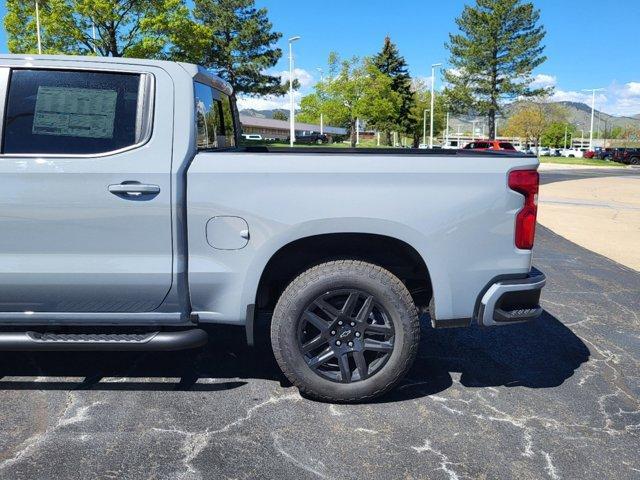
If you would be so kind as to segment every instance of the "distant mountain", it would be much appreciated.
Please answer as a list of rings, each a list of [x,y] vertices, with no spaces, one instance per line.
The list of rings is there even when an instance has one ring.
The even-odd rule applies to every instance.
[[[244,109],[239,112],[242,115],[259,118],[273,118],[274,113],[277,111],[283,112],[288,118],[289,111],[285,109],[262,110],[248,109]]]
[[[590,128],[591,114],[591,109],[590,105],[578,102],[561,101],[563,102],[552,102],[565,109],[568,122],[586,131]],[[594,128],[597,132],[598,124],[603,131],[606,125],[607,131],[615,126],[624,127],[631,126],[636,128],[640,128],[640,114],[628,117],[624,116],[614,116],[600,111],[596,109],[594,117]],[[459,129],[463,132],[470,131],[471,122],[476,120],[479,135],[483,125],[486,125],[486,118],[472,115],[458,116],[450,118],[450,131],[454,133]],[[498,135],[506,123],[509,117],[513,114],[520,104],[519,102],[514,102],[505,106],[502,113],[498,118]]]

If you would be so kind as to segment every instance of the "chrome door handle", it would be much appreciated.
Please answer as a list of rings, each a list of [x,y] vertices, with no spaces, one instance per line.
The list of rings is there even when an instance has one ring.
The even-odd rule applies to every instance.
[[[137,197],[137,196],[146,195],[157,194],[160,192],[160,188],[158,185],[135,183],[123,183],[119,184],[113,184],[108,186],[108,192],[118,195],[123,195]]]

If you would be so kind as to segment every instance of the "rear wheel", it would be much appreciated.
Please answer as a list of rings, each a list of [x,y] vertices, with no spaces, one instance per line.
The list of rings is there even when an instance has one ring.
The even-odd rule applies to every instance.
[[[632,157],[630,160],[630,164],[633,165],[640,165],[640,157]]]
[[[333,261],[311,268],[293,280],[283,293],[274,311],[271,333],[274,354],[284,374],[305,394],[325,401],[362,401],[381,395],[393,387],[407,372],[414,360],[419,342],[419,324],[417,312],[409,292],[399,279],[383,268],[359,261]]]

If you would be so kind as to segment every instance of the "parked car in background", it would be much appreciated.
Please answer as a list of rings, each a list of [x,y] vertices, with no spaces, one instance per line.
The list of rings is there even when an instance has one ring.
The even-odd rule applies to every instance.
[[[321,144],[328,143],[329,139],[327,135],[322,134],[318,133],[308,133],[310,134],[295,135],[295,143],[300,144]],[[289,141],[289,138],[286,139]]]
[[[588,150],[583,153],[583,158],[591,159],[596,157],[596,152],[591,150]]]
[[[613,154],[615,149],[613,148],[600,148],[596,150],[596,156],[598,159],[605,160],[611,160]]]
[[[539,149],[539,155],[542,156],[551,156],[551,149],[548,147],[542,147],[540,148]]]
[[[263,139],[261,135],[257,134],[242,134],[242,138],[245,140],[250,141],[262,141]]]
[[[460,143],[458,140],[450,140],[446,142],[445,142],[442,147],[444,149],[459,149],[461,144]]]
[[[572,148],[566,148],[568,149],[564,149],[560,152],[562,157],[571,158],[581,158],[583,157],[583,153],[580,149]]]
[[[485,151],[489,150],[496,151],[509,151],[516,152],[515,148],[512,143],[495,140],[478,140],[465,145],[464,150],[470,150]]]
[[[613,153],[612,160],[622,163],[630,165],[640,165],[640,148],[619,148]]]

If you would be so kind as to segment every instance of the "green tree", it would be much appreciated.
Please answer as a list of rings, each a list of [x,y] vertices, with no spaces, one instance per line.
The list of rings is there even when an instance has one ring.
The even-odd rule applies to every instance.
[[[541,145],[544,146],[554,148],[565,148],[565,134],[566,132],[567,146],[571,135],[575,134],[576,127],[573,125],[566,122],[552,121],[545,129],[541,138]]]
[[[385,37],[383,48],[378,54],[373,57],[372,62],[378,69],[382,73],[390,77],[392,81],[391,86],[392,91],[399,95],[401,100],[400,108],[395,112],[390,112],[387,118],[381,120],[378,126],[380,130],[385,132],[387,146],[391,144],[391,132],[395,130],[405,133],[411,133],[415,124],[411,115],[414,100],[414,96],[411,86],[411,79],[405,59],[401,56],[397,47],[391,40],[389,36]]]
[[[424,82],[416,81],[413,87],[413,98],[412,107],[409,114],[411,122],[412,128],[408,133],[412,138],[413,148],[418,148],[421,139],[425,144],[430,131],[430,108],[431,94],[430,90]],[[446,98],[436,92],[434,98],[434,136],[439,134],[445,129],[446,103]],[[425,121],[425,112],[426,110],[426,122]]]
[[[541,98],[534,101],[520,103],[516,112],[509,117],[505,129],[505,134],[522,138],[528,143],[533,143],[535,147],[538,147],[544,134],[552,124],[563,122],[566,115],[566,111],[557,105],[548,103],[545,98]]]
[[[344,126],[350,130],[352,147],[356,146],[356,123],[358,119],[374,127],[385,121],[389,112],[397,112],[400,105],[400,97],[392,89],[392,81],[390,77],[381,73],[369,59],[361,60],[355,57],[348,60],[341,60],[336,53],[331,53],[329,60],[329,77],[315,86],[315,92],[304,97],[301,102],[301,112],[298,118],[302,121],[316,121],[322,111],[327,123]]]
[[[523,3],[519,0],[476,0],[476,6],[465,6],[461,16],[455,20],[461,32],[454,34],[450,34],[449,41],[445,46],[450,52],[450,65],[454,67],[445,72],[445,79],[448,84],[447,93],[453,107],[457,110],[473,111],[487,117],[490,139],[495,137],[495,118],[505,100],[543,95],[546,90],[531,88],[532,78],[530,73],[547,59],[543,54],[544,47],[541,43],[546,33],[543,27],[538,24],[540,13],[531,3]]]
[[[279,120],[286,121],[289,119],[289,115],[283,110],[277,110],[273,112],[273,114],[272,118],[276,120]]]
[[[205,45],[206,29],[193,21],[184,0],[39,0],[43,53],[58,54],[95,54],[103,56],[153,58],[184,60],[201,57]],[[9,51],[17,53],[37,53],[37,42],[34,1],[7,0],[7,14],[4,22],[8,37]]]
[[[281,84],[280,77],[267,74],[266,70],[275,66],[282,55],[282,50],[273,45],[282,37],[281,33],[273,31],[273,27],[267,16],[267,8],[255,9],[254,0],[195,0],[194,15],[199,22],[208,28],[208,45],[204,60],[204,65],[211,68],[232,85],[235,95],[240,94],[254,95],[285,94],[287,87]]]

